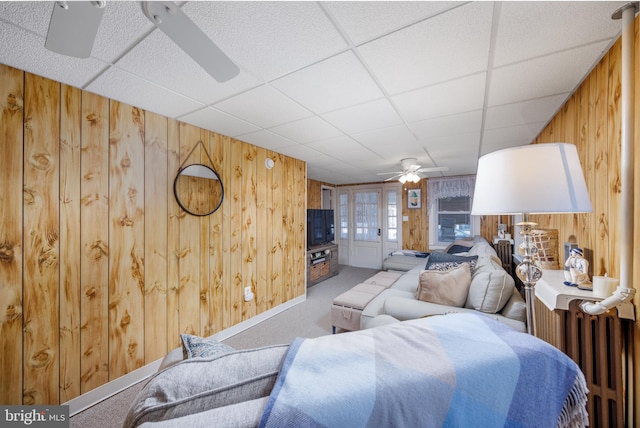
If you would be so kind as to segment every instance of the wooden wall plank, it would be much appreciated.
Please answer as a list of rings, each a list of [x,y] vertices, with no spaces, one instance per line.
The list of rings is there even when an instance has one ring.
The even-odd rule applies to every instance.
[[[23,404],[31,405],[59,402],[59,252],[59,186],[60,84],[26,72],[25,78],[24,167],[24,249],[25,253],[23,278],[24,314],[24,381]]]
[[[594,160],[596,180],[595,192],[591,194],[593,210],[593,214],[596,218],[597,226],[593,244],[598,250],[594,257],[594,275],[602,275],[608,272],[607,262],[609,255],[609,225],[608,202],[609,197],[608,160],[608,146],[607,142],[608,132],[607,116],[609,103],[607,87],[608,83],[609,57],[608,53],[596,67],[595,122],[595,156]]]
[[[256,272],[257,261],[256,263],[257,249],[256,242],[257,200],[258,196],[257,191],[256,173],[257,167],[256,162],[257,154],[255,145],[242,145],[242,170],[244,179],[242,189],[242,280],[243,296],[244,298],[244,288],[250,287],[255,296],[257,283]],[[243,298],[242,313],[242,320],[248,319],[256,315],[256,298],[246,302]]]
[[[81,257],[80,215],[81,197],[80,187],[81,179],[80,154],[81,144],[81,90],[63,84],[61,89],[60,152],[60,315],[60,401],[65,402],[80,395],[81,391],[80,384],[81,373],[80,362],[81,351],[80,344],[80,303],[81,281],[80,273]]]
[[[243,184],[244,176],[242,168],[243,161],[242,144],[239,140],[232,140],[230,147],[230,169],[232,176],[230,177],[229,190],[230,217],[229,232],[230,232],[229,269],[230,276],[229,287],[230,304],[229,313],[231,325],[234,325],[242,321],[243,294],[244,281],[242,275],[242,252],[243,236],[242,238],[243,220],[242,208],[243,200]]]
[[[270,256],[271,276],[270,283],[271,287],[270,302],[271,307],[277,306],[285,301],[284,288],[284,248],[283,241],[284,237],[283,226],[283,222],[284,210],[283,206],[284,194],[284,156],[275,152],[271,152],[271,157],[274,161],[274,166],[272,170],[271,197],[271,228],[272,234]]]
[[[306,266],[306,202],[307,198],[306,189],[306,162],[294,159],[295,166],[296,182],[294,189],[294,194],[296,198],[295,212],[294,215],[295,231],[296,249],[293,254],[294,258],[294,272],[298,278],[295,281],[296,286],[294,297],[300,296],[306,294],[306,270],[297,269],[300,266]]]
[[[187,214],[180,217],[180,249],[179,270],[180,274],[179,297],[180,332],[188,334],[200,334],[200,273],[201,233],[199,217]],[[188,124],[180,123],[180,156],[181,166],[200,162],[200,146],[191,153],[200,139],[200,129]]]
[[[0,349],[2,353],[0,360],[0,376],[2,383],[0,390],[0,403],[11,405],[22,404],[23,376],[23,303],[22,299],[23,225],[22,213],[23,209],[23,116],[24,72],[4,65],[0,64],[0,241]]]
[[[224,225],[224,210],[225,202],[223,193],[223,202],[219,209],[210,216],[209,227],[209,257],[210,261],[209,270],[209,300],[208,319],[207,328],[210,335],[223,330],[224,289],[225,285],[224,278],[224,235],[227,230]],[[209,132],[207,136],[208,145],[208,149],[214,169],[220,177],[223,187],[227,184],[226,180],[223,178],[225,145],[221,135]]]
[[[295,245],[293,225],[294,201],[294,179],[293,168],[294,164],[292,159],[288,157],[284,159],[283,189],[285,190],[283,197],[283,232],[284,264],[283,268],[284,276],[284,291],[283,296],[286,302],[292,299],[294,292],[293,255],[292,253],[295,249]]]
[[[167,125],[167,174],[166,178],[167,188],[167,273],[167,345],[170,350],[180,346],[179,288],[180,284],[179,260],[180,254],[180,218],[187,214],[179,206],[175,198],[173,187],[174,181],[179,169],[180,163],[179,151],[180,135],[179,123],[175,120],[169,119]]]
[[[81,188],[80,229],[82,243],[81,254],[81,392],[85,393],[107,382],[109,360],[108,345],[108,298],[109,210],[109,173],[108,169],[109,151],[109,100],[87,92],[82,92]]]
[[[233,280],[231,270],[231,257],[230,253],[231,245],[231,214],[233,206],[229,191],[234,175],[231,165],[231,148],[232,140],[230,137],[220,136],[218,143],[221,147],[222,155],[217,155],[218,163],[220,167],[218,171],[223,182],[224,190],[224,200],[220,209],[222,230],[220,231],[221,253],[221,258],[219,266],[221,270],[220,278],[222,289],[222,306],[217,309],[222,311],[222,329],[226,328],[232,325],[231,316],[231,285]]]
[[[167,216],[169,192],[168,173],[167,118],[149,112],[145,113],[144,193],[144,261],[145,265],[144,286],[144,342],[145,348],[144,356],[146,364],[163,357],[168,351],[167,312],[168,220]]]
[[[609,51],[608,90],[607,139],[608,165],[608,192],[609,196],[608,211],[609,224],[619,223],[621,219],[621,134],[621,99],[621,43],[619,39]],[[609,255],[607,269],[609,276],[616,278],[620,277],[619,261],[620,241],[623,232],[617,227],[610,227],[609,232]]]
[[[115,101],[110,104],[109,169],[110,198],[109,203],[109,237],[110,241],[109,262],[109,379],[113,380],[140,367],[144,364],[144,187],[144,111]]]
[[[269,236],[270,224],[269,210],[270,204],[269,179],[271,176],[270,170],[266,168],[265,162],[268,157],[268,151],[263,148],[257,148],[256,157],[256,193],[257,197],[256,204],[256,261],[255,270],[256,282],[254,291],[256,308],[257,313],[261,313],[268,309],[268,276],[269,270],[267,265],[268,255],[270,244]]]
[[[199,218],[200,234],[200,274],[199,287],[200,325],[198,331],[200,335],[207,336],[213,334],[210,330],[209,323],[210,313],[209,315],[211,297],[209,276],[210,272],[210,216],[204,216]],[[208,141],[208,132],[200,129],[200,141],[202,141],[200,153],[200,163],[213,168],[205,142]],[[203,207],[201,212],[208,212],[214,208],[211,202],[212,198],[203,198]],[[197,189],[198,195],[211,195],[209,191],[201,187]],[[202,179],[200,183],[202,186]]]

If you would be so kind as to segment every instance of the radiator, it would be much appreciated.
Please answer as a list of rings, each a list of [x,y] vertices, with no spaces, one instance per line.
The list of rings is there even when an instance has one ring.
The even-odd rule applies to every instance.
[[[596,316],[587,315],[578,309],[578,301],[571,301],[568,311],[560,310],[551,311],[542,303],[536,299],[535,303],[536,329],[536,336],[560,349],[576,362],[584,373],[589,391],[588,410],[591,428],[624,427],[624,386],[622,380],[622,370],[623,322],[627,322],[617,317],[615,310]]]

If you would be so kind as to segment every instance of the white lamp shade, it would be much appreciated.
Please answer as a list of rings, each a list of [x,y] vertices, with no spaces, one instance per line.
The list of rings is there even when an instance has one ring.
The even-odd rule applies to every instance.
[[[483,156],[479,160],[471,215],[521,214],[526,213],[557,213],[592,212],[592,207],[575,145],[566,143],[550,143],[522,146],[496,151]]]

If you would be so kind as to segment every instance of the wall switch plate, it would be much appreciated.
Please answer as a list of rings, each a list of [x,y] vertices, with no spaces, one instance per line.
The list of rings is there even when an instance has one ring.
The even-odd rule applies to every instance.
[[[244,290],[244,298],[245,302],[247,302],[253,300],[254,296],[252,289],[250,286],[246,286]]]

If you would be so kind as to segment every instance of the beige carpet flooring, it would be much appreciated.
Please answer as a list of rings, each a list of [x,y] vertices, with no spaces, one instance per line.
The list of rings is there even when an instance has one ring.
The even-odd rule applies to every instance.
[[[269,345],[290,343],[295,337],[304,337],[308,338],[331,334],[330,305],[335,297],[375,274],[378,270],[339,265],[339,274],[307,289],[307,299],[303,302],[276,315],[223,341],[236,349],[244,349]],[[122,427],[128,408],[146,381],[143,381],[97,404],[70,418],[70,427],[75,428],[117,428]]]

